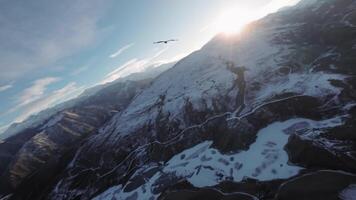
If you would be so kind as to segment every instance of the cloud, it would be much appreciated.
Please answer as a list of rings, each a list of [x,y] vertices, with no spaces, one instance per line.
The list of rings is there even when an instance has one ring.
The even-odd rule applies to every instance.
[[[15,122],[21,122],[30,116],[50,107],[51,107],[57,104],[68,100],[75,97],[83,91],[85,89],[82,87],[78,87],[76,83],[75,82],[71,82],[62,88],[54,91],[49,94],[42,97],[30,103],[23,108],[19,116],[18,115],[14,121]]]
[[[0,86],[0,92],[3,92],[13,87],[13,85],[11,84],[6,85]]]
[[[114,58],[120,55],[125,51],[132,47],[134,44],[135,43],[131,43],[131,44],[126,45],[118,50],[114,53],[109,56],[110,58]]]
[[[109,0],[93,0],[89,1],[83,0],[74,0],[52,1],[45,0],[27,1],[22,1],[2,0],[0,8],[0,72],[0,80],[5,81],[13,80],[21,77],[28,73],[47,66],[52,65],[64,58],[70,56],[95,43],[97,38],[106,31],[105,27],[99,28],[97,23],[108,5]]]
[[[132,59],[128,61],[113,71],[107,74],[106,77],[109,77],[119,73],[119,72],[128,67],[132,65],[133,65],[138,62],[138,59],[134,58],[136,59]]]
[[[24,90],[20,95],[17,101],[18,101],[18,107],[20,107],[28,104],[40,98],[44,95],[44,93],[47,88],[47,86],[51,84],[60,80],[60,78],[56,77],[47,77],[45,78],[39,79],[33,82],[33,84],[29,87]]]
[[[152,65],[156,63],[156,59],[164,53],[168,48],[169,47],[164,47],[166,48],[161,49],[151,56],[143,59],[139,59],[135,58],[128,61],[111,72],[106,75],[104,79],[98,84],[103,84],[114,81],[119,78],[121,78],[129,75],[133,73],[141,72],[143,71]]]
[[[171,58],[159,60],[155,62],[155,64],[160,65],[174,62],[178,61],[187,56],[191,53],[190,52],[188,53],[181,53],[176,55]]]
[[[77,69],[76,69],[69,74],[72,76],[74,76],[79,74],[89,69],[89,67],[87,66],[83,66],[85,67],[81,67]]]
[[[19,110],[19,109],[24,107],[29,104],[43,97],[48,85],[49,85],[60,80],[60,78],[56,77],[46,77],[44,78],[35,80],[30,87],[27,88],[22,91],[15,100],[16,104],[16,105],[3,113],[0,116],[9,114]]]
[[[138,72],[142,71],[143,67],[147,64],[147,60],[139,60],[135,58],[135,59],[130,60],[112,72],[108,73],[105,78],[100,84],[103,84],[114,81],[119,78],[124,77],[132,73]]]

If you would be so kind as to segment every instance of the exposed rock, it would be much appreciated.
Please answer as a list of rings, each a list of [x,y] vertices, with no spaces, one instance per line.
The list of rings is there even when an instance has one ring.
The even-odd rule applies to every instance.
[[[275,199],[280,200],[288,199],[289,200],[298,200],[302,199],[309,200],[338,200],[340,192],[341,192],[350,185],[355,184],[356,182],[356,176],[354,175],[336,171],[318,171],[318,172],[307,174],[288,181],[281,186],[277,194]]]

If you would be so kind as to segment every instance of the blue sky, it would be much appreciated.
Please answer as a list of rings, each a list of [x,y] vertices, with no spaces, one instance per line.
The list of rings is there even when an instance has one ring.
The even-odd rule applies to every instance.
[[[217,33],[214,23],[225,10],[231,7],[242,7],[248,11],[253,10],[264,9],[265,14],[279,7],[296,2],[297,0],[132,0],[64,0],[60,1],[52,0],[0,0],[0,131],[13,122],[20,122],[30,115],[77,95],[86,88],[98,84],[107,82],[134,72],[140,71],[149,65],[168,62],[178,59],[194,50],[198,49]],[[176,38],[180,41],[169,45],[152,45],[153,41]]]

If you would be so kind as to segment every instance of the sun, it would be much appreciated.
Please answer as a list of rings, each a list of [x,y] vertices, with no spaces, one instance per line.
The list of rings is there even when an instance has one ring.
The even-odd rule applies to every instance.
[[[234,34],[238,33],[250,22],[255,20],[259,18],[259,15],[254,12],[250,9],[245,9],[238,7],[237,8],[229,9],[223,11],[217,19],[215,23],[214,24],[214,28],[217,33]]]
[[[290,6],[294,5],[301,0],[272,0],[267,4],[260,7],[252,7],[251,5],[239,3],[229,5],[229,7],[225,7],[220,14],[212,24],[215,33],[235,34],[241,32],[244,28],[247,25],[251,22],[259,19],[267,15],[267,14],[275,12],[282,7],[286,6]]]

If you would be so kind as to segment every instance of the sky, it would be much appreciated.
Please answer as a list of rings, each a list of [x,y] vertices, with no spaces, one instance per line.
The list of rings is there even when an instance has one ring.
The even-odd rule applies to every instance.
[[[226,32],[235,31],[247,22],[258,18],[275,11],[284,6],[295,4],[298,0],[149,0],[60,0],[0,0],[0,129],[0,133],[6,129],[11,123],[23,121],[29,116],[54,105],[74,97],[79,94],[85,89],[96,85],[106,83],[134,72],[139,72],[150,66],[175,61],[200,48],[216,34],[222,31]],[[154,45],[154,40],[176,39],[180,41],[165,45]]]

